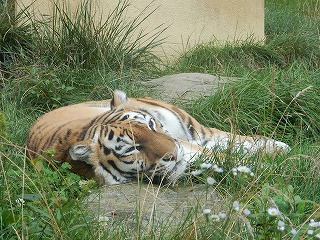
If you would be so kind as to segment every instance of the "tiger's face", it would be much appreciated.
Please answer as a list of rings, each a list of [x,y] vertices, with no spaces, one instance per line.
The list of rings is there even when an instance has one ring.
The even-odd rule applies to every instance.
[[[144,113],[137,111],[125,112],[114,122],[104,125],[95,125],[91,127],[90,131],[94,131],[94,136],[92,140],[76,143],[69,150],[71,158],[75,161],[83,161],[93,166],[97,180],[102,183],[107,184],[116,184],[128,182],[136,178],[142,172],[151,178],[155,176],[163,176],[168,178],[176,172],[182,172],[186,169],[176,169],[183,168],[184,164],[180,164],[183,160],[183,150],[179,143],[168,134],[159,121]]]

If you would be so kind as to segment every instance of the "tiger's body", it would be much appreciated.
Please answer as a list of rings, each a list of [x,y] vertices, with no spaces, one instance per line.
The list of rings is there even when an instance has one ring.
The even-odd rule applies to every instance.
[[[118,184],[133,180],[142,172],[151,177],[157,175],[166,177],[173,182],[183,174],[190,163],[207,148],[214,148],[218,147],[224,149],[231,146],[235,151],[240,149],[248,153],[254,153],[261,150],[271,154],[281,151],[286,152],[290,150],[289,146],[284,143],[260,136],[254,137],[236,135],[213,128],[206,128],[183,110],[165,102],[150,98],[128,98],[124,92],[116,90],[111,100],[87,102],[59,108],[43,115],[30,130],[27,142],[28,153],[31,159],[35,158],[45,150],[53,148],[55,153],[53,158],[57,161],[70,163],[73,171],[88,178],[95,178],[102,184]]]

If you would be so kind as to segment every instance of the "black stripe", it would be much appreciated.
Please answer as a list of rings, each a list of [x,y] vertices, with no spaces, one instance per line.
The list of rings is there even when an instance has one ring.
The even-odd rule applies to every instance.
[[[83,126],[82,131],[78,139],[78,141],[83,141],[85,138],[87,134],[88,129],[92,126],[91,123],[92,121],[84,127]]]
[[[129,118],[129,117],[128,113],[127,115],[125,115],[120,119],[118,120],[123,121]]]
[[[135,160],[130,161],[126,161],[119,159],[122,163],[126,164],[131,165],[135,163]],[[135,168],[134,170],[136,170]]]
[[[113,160],[108,160],[107,162],[117,171],[121,174],[125,174],[132,175],[136,174],[136,170],[135,172],[130,172],[124,171],[118,168],[118,167]]]
[[[99,139],[100,138],[102,138],[100,137],[105,138],[106,132],[108,131],[108,127],[104,125],[100,125]]]
[[[46,141],[44,146],[52,146],[52,142],[54,141],[60,130],[69,124],[71,123],[69,122],[66,123],[58,127],[54,133],[50,138],[47,138],[47,141]]]
[[[121,150],[123,146],[119,145],[115,147],[115,150],[119,151],[120,150]]]
[[[101,150],[104,146],[100,140],[100,137],[97,142],[98,142],[99,147]]]
[[[103,149],[104,155],[109,155],[111,152],[111,150],[103,145]]]
[[[201,142],[202,146],[206,146],[209,140],[207,139],[203,139],[202,144]]]
[[[172,112],[173,112],[179,115],[182,121],[185,122],[186,122],[185,116],[186,117],[190,115],[186,115],[183,111],[184,110],[177,108],[179,107],[172,106]]]
[[[115,157],[118,159],[120,159],[121,155],[117,153],[112,149],[110,149]]]
[[[65,139],[69,137],[70,137],[70,136],[72,132],[69,128],[67,131],[66,137],[65,135]]]
[[[113,97],[110,103],[110,108],[113,109],[114,107],[114,97]]]
[[[85,133],[83,141],[85,139],[89,139],[94,137],[94,133],[95,135],[97,128],[100,126],[96,125],[94,125],[92,126],[87,129],[86,130],[86,135]]]
[[[110,110],[112,111],[101,113],[103,114],[99,115],[93,119],[90,123],[91,125],[95,125],[96,124],[105,122],[107,118],[114,114],[115,111],[114,110]]]
[[[195,136],[195,130],[193,126],[191,116],[190,118],[189,116],[187,125],[190,135],[191,133],[191,135],[194,140]]]
[[[113,174],[112,173],[109,169],[100,162],[100,166],[113,177],[113,179],[119,182],[121,181]]]
[[[108,135],[108,140],[111,141],[113,139],[114,135],[114,131],[111,129]]]
[[[107,123],[109,124],[114,122],[118,120],[119,120],[120,115],[124,114],[123,113],[123,111],[119,112],[116,113],[112,114],[111,114],[101,122],[103,123]]]
[[[113,168],[113,169],[117,171],[122,174],[126,172],[123,171],[119,168],[118,167],[114,162],[113,160],[109,160],[107,161]]]

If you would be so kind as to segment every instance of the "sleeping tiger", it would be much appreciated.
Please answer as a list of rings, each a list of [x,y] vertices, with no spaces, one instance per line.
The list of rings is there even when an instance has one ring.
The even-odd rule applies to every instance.
[[[29,133],[27,140],[28,157],[32,160],[49,149],[54,149],[53,160],[60,162],[66,162],[70,163],[72,171],[88,178],[95,178],[99,184],[116,184],[125,183],[137,179],[142,173],[151,178],[158,176],[165,178],[170,182],[175,182],[184,173],[188,166],[192,162],[201,154],[206,153],[206,149],[214,149],[218,147],[222,149],[231,148],[251,154],[260,151],[270,154],[290,151],[290,147],[282,142],[260,136],[253,137],[236,135],[213,128],[205,127],[183,110],[166,102],[150,98],[128,98],[126,94],[119,90],[114,90],[112,100],[86,102],[59,108],[45,114],[36,121]]]

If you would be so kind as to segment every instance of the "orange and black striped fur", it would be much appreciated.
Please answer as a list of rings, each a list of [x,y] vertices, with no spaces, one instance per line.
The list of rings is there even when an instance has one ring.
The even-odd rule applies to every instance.
[[[48,149],[54,149],[54,159],[59,162],[67,162],[71,164],[72,171],[88,178],[95,178],[102,184],[118,184],[133,180],[142,172],[149,176],[163,176],[173,182],[183,174],[189,164],[193,161],[195,156],[201,154],[205,148],[226,148],[231,146],[236,150],[241,150],[248,153],[253,153],[261,150],[271,154],[280,151],[289,151],[290,147],[284,143],[260,136],[254,138],[252,137],[236,135],[213,128],[204,127],[185,111],[175,106],[162,101],[150,98],[128,98],[124,92],[115,89],[112,100],[87,102],[59,108],[43,115],[37,121],[31,129],[27,141],[28,155],[32,160]]]

